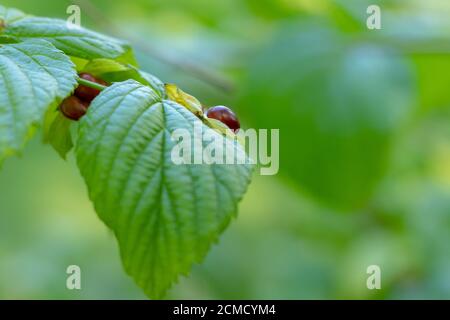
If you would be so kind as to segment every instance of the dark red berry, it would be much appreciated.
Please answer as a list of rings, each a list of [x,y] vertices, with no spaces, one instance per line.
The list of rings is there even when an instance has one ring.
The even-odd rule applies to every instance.
[[[82,85],[79,85],[76,89],[74,94],[79,98],[85,101],[90,102],[100,93],[100,90],[99,90]],[[104,81],[93,76],[93,75],[86,73],[80,73],[79,76],[81,78],[95,83],[103,85],[107,85],[108,84]]]
[[[223,106],[216,106],[207,110],[206,115],[208,118],[212,118],[220,121],[229,127],[232,131],[236,133],[240,128],[240,123],[237,117],[233,111],[227,107]]]
[[[88,103],[85,102],[79,99],[79,98],[75,96],[71,96],[63,100],[63,101],[60,105],[60,109],[63,114],[68,118],[77,121],[83,116],[85,115],[89,106]]]

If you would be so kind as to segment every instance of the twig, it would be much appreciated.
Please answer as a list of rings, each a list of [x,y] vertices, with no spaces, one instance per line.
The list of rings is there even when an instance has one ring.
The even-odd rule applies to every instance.
[[[227,93],[233,92],[233,86],[230,81],[217,74],[213,73],[200,65],[189,63],[184,61],[182,62],[175,58],[163,53],[147,43],[143,42],[137,37],[125,32],[109,19],[89,0],[74,0],[73,2],[85,9],[89,17],[99,24],[103,25],[103,28],[114,34],[118,37],[126,39],[133,43],[134,46],[150,56],[164,63],[190,74],[199,80],[205,83],[213,86]]]

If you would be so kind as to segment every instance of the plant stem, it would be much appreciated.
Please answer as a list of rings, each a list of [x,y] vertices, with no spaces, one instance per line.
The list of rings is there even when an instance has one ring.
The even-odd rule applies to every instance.
[[[84,85],[84,86],[99,90],[100,91],[104,90],[106,87],[106,86],[93,82],[77,77],[79,78],[77,80],[80,85]]]

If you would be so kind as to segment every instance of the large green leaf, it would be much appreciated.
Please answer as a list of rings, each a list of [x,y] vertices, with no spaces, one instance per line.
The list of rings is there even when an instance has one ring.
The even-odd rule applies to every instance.
[[[225,138],[205,125],[184,107],[172,101],[162,99],[154,90],[133,80],[108,86],[94,101],[80,123],[78,143],[76,149],[78,166],[87,184],[90,196],[100,217],[114,232],[118,240],[125,269],[151,298],[160,298],[180,274],[186,274],[194,263],[202,260],[211,245],[228,224],[237,211],[237,205],[244,193],[250,180],[251,165],[222,165],[218,164],[176,165],[171,161],[171,152],[176,143],[170,136],[177,129],[185,129],[192,133],[195,124],[216,137]],[[238,143],[234,142],[231,147],[240,155],[244,152]]]
[[[77,28],[69,27],[66,21],[58,19],[28,16],[7,24],[3,34],[20,40],[35,39],[35,38],[48,40],[56,47],[71,56],[87,59],[104,58],[116,59],[130,63],[135,64],[134,58],[128,45],[116,39],[89,30],[81,27]]]
[[[7,157],[20,151],[26,142],[31,136],[35,128],[41,121],[47,109],[52,105],[54,106],[73,91],[77,83],[76,79],[77,75],[73,64],[68,57],[50,43],[44,40],[31,40],[21,43],[4,45],[0,47],[0,163]]]
[[[242,87],[242,110],[247,113],[248,119],[260,128],[279,128],[281,136],[280,147],[280,172],[323,203],[339,209],[352,210],[366,206],[377,184],[384,175],[389,159],[389,151],[393,136],[413,105],[413,81],[407,64],[393,52],[373,45],[353,43],[350,47],[339,34],[326,29],[316,28],[311,32],[304,26],[280,35],[252,61],[247,79]]]

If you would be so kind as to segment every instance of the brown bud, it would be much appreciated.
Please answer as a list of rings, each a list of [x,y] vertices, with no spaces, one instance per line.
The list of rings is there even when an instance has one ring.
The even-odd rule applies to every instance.
[[[63,100],[63,101],[60,105],[60,109],[63,114],[68,118],[77,121],[83,116],[85,115],[89,106],[89,104],[79,99],[79,98],[75,96],[71,96]]]

